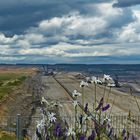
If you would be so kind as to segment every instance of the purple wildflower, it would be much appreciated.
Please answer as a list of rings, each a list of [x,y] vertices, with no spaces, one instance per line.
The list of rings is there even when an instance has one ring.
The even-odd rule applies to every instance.
[[[135,140],[135,137],[133,133],[131,139],[131,140]]]
[[[100,136],[100,127],[96,122],[95,125],[95,131],[98,137],[99,134]]]
[[[45,140],[50,140],[48,136],[49,135],[47,135]]]
[[[108,137],[110,137],[112,135],[113,131],[113,127],[112,127],[109,132]]]
[[[86,136],[85,135],[81,135],[80,138],[80,140],[86,140]]]
[[[124,128],[122,132],[122,137],[124,137],[126,133],[126,130]]]
[[[74,136],[72,134],[71,138],[72,136],[72,140],[75,140]]]
[[[98,111],[103,105],[103,98],[101,98],[101,99],[98,106],[95,110]]]
[[[107,127],[108,125],[108,129],[111,127],[109,123],[108,123]]]
[[[54,130],[54,134],[57,138],[58,137],[62,136],[63,132],[63,131],[60,124],[57,124]]]
[[[79,119],[80,121],[81,126],[82,125],[83,119],[83,115],[80,115]]]
[[[88,137],[88,140],[94,140],[96,136],[94,130],[92,130],[92,134]]]
[[[108,104],[102,108],[102,110],[103,112],[108,110],[110,108],[110,104]]]
[[[38,131],[38,128],[36,128],[36,134],[39,139],[42,139],[41,133]]]
[[[123,140],[127,140],[126,135],[123,139]]]
[[[86,113],[88,110],[88,103],[86,103],[84,110]]]

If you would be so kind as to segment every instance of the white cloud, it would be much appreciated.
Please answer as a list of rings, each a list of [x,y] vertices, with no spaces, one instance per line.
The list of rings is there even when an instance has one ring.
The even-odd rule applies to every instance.
[[[118,17],[117,18],[122,15],[123,15],[123,9],[119,8],[116,8],[112,7],[112,6],[114,2],[113,0],[112,2],[108,3],[104,3],[91,5],[88,6],[92,8],[93,7],[97,9],[99,14],[105,18],[103,19],[109,19],[110,21],[110,17],[114,18]]]
[[[38,28],[31,28],[32,31],[40,32],[47,35],[54,35],[58,34],[63,35],[79,35],[88,36],[100,34],[102,31],[103,33],[106,27],[107,26],[106,21],[101,18],[97,17],[92,17],[81,15],[77,12],[74,12],[70,14],[63,17],[55,17],[49,20],[45,20],[40,23]]]
[[[4,34],[0,33],[0,44],[9,44],[13,43],[17,40],[18,36],[16,35],[15,35],[12,37],[6,37]]]
[[[27,57],[21,57],[9,56],[2,56],[4,57],[0,56],[0,60],[3,61],[20,61],[25,59]]]
[[[20,47],[26,49],[31,47],[30,42],[29,44],[28,40],[23,39],[23,40],[20,39],[18,40],[16,45],[20,46],[19,47],[20,50]]]
[[[4,56],[3,59],[4,60],[11,58],[11,60],[18,60],[19,57],[13,57],[15,54],[20,56],[19,60],[23,60],[26,58],[40,56],[46,58],[48,58],[45,56],[54,57],[52,58],[59,57],[65,58],[80,57],[107,56],[131,55],[140,54],[139,47],[133,43],[140,43],[140,11],[133,11],[133,16],[137,19],[133,22],[125,22],[120,24],[120,21],[124,18],[130,20],[126,14],[126,10],[119,8],[113,8],[112,5],[114,3],[99,3],[101,4],[88,5],[89,8],[93,8],[93,11],[96,10],[97,15],[85,15],[80,13],[76,11],[60,17],[55,17],[41,21],[36,27],[32,27],[26,30],[23,35],[15,35],[12,37],[6,37],[1,32],[0,37],[0,54]],[[118,20],[120,27],[114,27],[114,26]],[[128,11],[132,11],[129,8]],[[107,44],[100,45],[104,43]],[[0,60],[3,58],[1,56]]]
[[[14,49],[8,45],[0,45],[0,56],[3,55],[11,55],[15,53],[15,49]]]
[[[140,40],[140,34],[137,34],[135,27],[134,29],[132,25],[128,25],[128,26],[123,28],[122,30],[118,35],[118,41],[126,42],[131,43],[139,42]]]
[[[110,56],[114,55],[115,56],[135,54],[139,54],[140,49],[137,48],[138,45],[136,44],[132,44],[137,47],[131,47],[131,45],[126,44],[120,45],[122,44],[110,45],[100,45],[88,46],[72,45],[64,43],[59,43],[59,44],[51,46],[47,48],[32,48],[24,50],[25,49],[20,50],[19,53],[19,54],[24,55],[36,55],[49,56],[53,56],[58,57],[56,56],[67,57],[80,57],[103,56]],[[127,49],[124,47],[127,46]]]
[[[29,41],[31,44],[44,42],[45,38],[44,38],[43,34],[38,34],[28,33],[30,34],[25,34],[24,39]]]
[[[118,38],[117,39],[118,41],[123,43],[125,42],[129,43],[133,43],[140,42],[140,11],[135,11],[134,9],[133,14],[137,20],[134,22],[133,22],[122,28],[122,30],[119,30],[117,33]]]

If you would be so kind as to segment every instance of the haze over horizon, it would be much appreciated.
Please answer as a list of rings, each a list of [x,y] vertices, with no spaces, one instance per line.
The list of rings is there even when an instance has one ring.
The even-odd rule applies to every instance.
[[[6,0],[0,2],[0,63],[33,63],[48,63],[53,64],[58,63],[77,64],[75,63],[92,64],[107,64],[111,63],[118,64],[140,64],[140,0],[71,0],[73,1],[65,0],[20,0],[20,2],[17,0]]]

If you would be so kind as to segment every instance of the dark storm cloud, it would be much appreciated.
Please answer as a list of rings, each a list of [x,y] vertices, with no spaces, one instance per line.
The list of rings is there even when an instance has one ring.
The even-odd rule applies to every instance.
[[[68,8],[65,7],[67,6],[62,5],[58,5],[55,7],[51,4],[47,4],[49,5],[32,6],[25,5],[23,6],[20,5],[17,7],[8,8],[7,10],[2,10],[1,8],[0,13],[1,17],[0,18],[0,31],[1,31],[8,34],[9,33],[18,34],[23,33],[25,29],[29,28],[31,26],[36,26],[37,23],[42,20],[50,18],[54,16],[61,16],[63,14],[67,13]],[[62,9],[64,10],[61,10]]]
[[[116,3],[112,6],[117,7],[127,7],[140,4],[140,0],[118,0],[117,3]]]
[[[24,30],[25,30],[31,26],[36,26],[37,23],[42,20],[47,19],[54,17],[63,16],[61,15],[67,14],[71,11],[77,10],[84,14],[84,13],[89,12],[88,9],[85,9],[84,6],[91,3],[98,3],[106,1],[106,0],[82,0],[75,0],[71,1],[67,0],[19,0],[7,0],[3,1],[0,1],[0,31],[10,36],[10,35],[15,34],[20,34],[24,32]],[[111,0],[107,0],[109,1]]]

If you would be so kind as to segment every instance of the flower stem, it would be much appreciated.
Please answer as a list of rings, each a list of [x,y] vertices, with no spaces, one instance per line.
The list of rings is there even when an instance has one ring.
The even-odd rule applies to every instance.
[[[95,92],[94,105],[94,109],[96,109],[96,97],[97,99],[96,94],[96,83],[94,83],[95,88]]]
[[[76,133],[76,129],[77,117],[77,106],[75,106],[75,131]]]
[[[82,105],[84,108],[84,87],[82,87]],[[84,110],[82,110],[82,116],[84,114]]]
[[[106,88],[106,84],[104,88],[103,99],[105,99]],[[104,101],[103,104],[104,106]]]
[[[107,97],[106,103],[108,103],[110,92],[111,94],[111,87],[110,87]]]
[[[101,110],[99,110],[99,129],[98,140],[101,140],[101,127],[100,129],[101,121]]]

